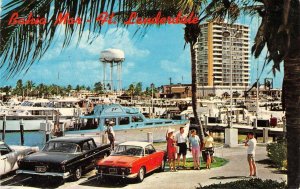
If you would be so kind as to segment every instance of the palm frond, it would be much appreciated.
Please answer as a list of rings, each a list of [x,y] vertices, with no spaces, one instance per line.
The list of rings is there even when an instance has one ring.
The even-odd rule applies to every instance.
[[[148,16],[152,17],[156,15],[159,10],[162,12],[162,16],[175,16],[180,10],[183,14],[187,15],[194,11],[198,10],[200,3],[196,3],[192,0],[141,0],[137,1],[127,0],[70,0],[66,1],[58,0],[32,0],[28,1],[20,0],[15,0],[3,5],[2,10],[0,32],[1,37],[0,46],[0,68],[5,69],[7,74],[5,77],[9,78],[24,70],[28,70],[33,63],[41,59],[53,42],[57,35],[60,28],[63,28],[63,48],[69,46],[71,41],[75,40],[79,43],[84,31],[88,31],[88,42],[92,42],[92,40],[100,34],[103,26],[96,20],[100,13],[107,12],[109,13],[116,12],[116,16],[117,26],[128,26],[123,24],[128,18],[133,11],[138,12],[139,16],[144,17]],[[21,18],[27,18],[31,13],[34,18],[38,16],[47,20],[47,24],[29,25],[25,25],[17,24],[8,26],[8,22],[13,13],[16,11]],[[81,18],[81,24],[71,23],[57,24],[57,17],[67,15],[71,18]],[[139,31],[145,32],[149,26],[144,24],[144,29]],[[74,34],[78,31],[78,38],[74,40]]]

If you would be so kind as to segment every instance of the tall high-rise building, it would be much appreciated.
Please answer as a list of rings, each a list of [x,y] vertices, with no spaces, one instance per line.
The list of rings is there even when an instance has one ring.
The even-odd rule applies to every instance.
[[[201,32],[196,47],[196,58],[197,84],[198,88],[204,87],[204,86],[212,88],[213,87],[227,89],[229,88],[231,81],[233,88],[238,89],[236,88],[245,89],[249,84],[250,78],[250,67],[249,62],[250,54],[249,27],[244,25],[213,22],[208,23],[201,24]],[[232,71],[232,81],[231,79],[231,70]]]

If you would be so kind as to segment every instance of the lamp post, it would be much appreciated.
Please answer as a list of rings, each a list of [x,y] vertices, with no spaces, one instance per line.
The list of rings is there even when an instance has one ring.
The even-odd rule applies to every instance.
[[[240,31],[236,31],[233,36],[231,36],[231,32],[229,30],[225,29],[222,34],[225,38],[229,37],[230,41],[229,49],[230,51],[230,105],[229,122],[229,127],[232,128],[232,107],[233,103],[232,90],[233,74],[232,67],[232,37],[236,37],[237,38],[241,37],[242,33]]]

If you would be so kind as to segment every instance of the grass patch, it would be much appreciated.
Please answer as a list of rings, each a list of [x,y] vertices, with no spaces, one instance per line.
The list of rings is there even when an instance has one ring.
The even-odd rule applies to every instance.
[[[218,157],[214,157],[214,162],[211,164],[211,168],[215,168],[223,166],[227,163],[228,163],[228,160],[227,160],[223,158]],[[187,158],[186,161],[186,166],[188,169],[192,169],[194,166],[193,162],[193,158]],[[203,157],[199,157],[201,158],[201,162],[200,169],[206,169],[206,165],[202,158]],[[180,166],[184,165],[182,163],[182,158],[181,161]],[[168,163],[167,166],[168,167],[169,167]]]
[[[279,182],[272,180],[264,180],[256,178],[255,179],[245,180],[241,180],[227,183],[221,184],[214,184],[207,186],[203,186],[202,188],[201,184],[197,189],[287,189],[286,183],[284,182]]]

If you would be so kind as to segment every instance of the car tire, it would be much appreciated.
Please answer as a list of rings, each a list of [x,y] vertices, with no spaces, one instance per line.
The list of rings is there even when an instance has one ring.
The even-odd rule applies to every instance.
[[[138,173],[137,178],[136,177],[137,182],[142,182],[144,180],[145,174],[145,168],[143,167],[141,167]]]
[[[161,164],[159,168],[160,173],[161,172],[164,172],[165,166],[165,161],[166,160],[162,159]]]
[[[76,181],[80,179],[82,175],[82,168],[81,167],[77,167],[73,173],[73,175],[72,180],[75,181]]]

